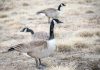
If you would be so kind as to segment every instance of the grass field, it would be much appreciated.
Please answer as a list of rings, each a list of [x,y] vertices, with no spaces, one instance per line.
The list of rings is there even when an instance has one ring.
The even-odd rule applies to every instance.
[[[0,70],[37,70],[35,67],[35,60],[22,54],[19,55],[19,52],[15,51],[7,53],[2,53],[2,52],[7,50],[10,47],[14,45],[16,45],[20,43],[23,43],[32,41],[32,37],[30,33],[21,33],[20,30],[24,27],[28,27],[34,30],[34,32],[44,31],[45,32],[49,33],[49,27],[48,20],[46,16],[42,14],[38,15],[36,15],[36,12],[47,8],[57,8],[60,3],[64,3],[67,5],[66,6],[62,8],[59,15],[59,19],[64,22],[62,24],[56,25],[55,30],[55,36],[57,43],[56,42],[57,48],[57,49],[53,56],[52,56],[42,59],[43,63],[44,63],[48,66],[43,70],[100,70],[100,1],[98,0],[8,0],[10,1],[4,0],[0,0]]]

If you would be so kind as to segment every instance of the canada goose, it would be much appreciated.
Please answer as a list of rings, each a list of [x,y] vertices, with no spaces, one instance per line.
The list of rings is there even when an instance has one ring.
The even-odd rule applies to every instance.
[[[53,19],[51,22],[50,27],[50,31],[49,35],[50,35],[48,39],[49,40],[34,40],[28,43],[20,44],[19,44],[15,46],[13,46],[9,49],[8,50],[7,52],[14,51],[15,50],[22,53],[26,53],[33,58],[35,58],[36,63],[36,67],[39,68],[43,67],[42,66],[41,62],[41,58],[47,57],[52,54],[53,54],[54,50],[55,52],[56,47],[55,43],[56,45],[55,41],[54,32],[54,27],[55,23],[62,23],[60,22],[56,19]]]
[[[38,12],[36,13],[38,14],[43,13],[48,17],[48,21],[50,24],[50,18],[54,19],[58,19],[58,11],[60,11],[62,6],[67,6],[63,3],[61,3],[58,7],[58,9],[53,8],[49,8],[42,10]]]
[[[29,33],[34,34],[34,31],[31,29],[26,27],[22,29],[21,32],[31,32]]]

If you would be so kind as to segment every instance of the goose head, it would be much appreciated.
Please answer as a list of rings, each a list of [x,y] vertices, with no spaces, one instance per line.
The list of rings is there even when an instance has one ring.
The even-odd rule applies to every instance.
[[[34,31],[33,30],[26,27],[22,29],[21,32],[31,32],[29,33],[34,34]]]
[[[63,22],[57,19],[52,19],[51,24],[53,23],[56,24],[63,23]]]
[[[66,6],[64,3],[61,3],[58,7],[58,11],[62,10],[61,9],[61,7]]]
[[[60,4],[62,8],[62,6],[67,6],[63,3]]]
[[[55,39],[54,38],[54,28],[55,24],[62,23],[64,22],[62,22],[57,19],[52,19],[50,26],[50,35],[49,40]]]

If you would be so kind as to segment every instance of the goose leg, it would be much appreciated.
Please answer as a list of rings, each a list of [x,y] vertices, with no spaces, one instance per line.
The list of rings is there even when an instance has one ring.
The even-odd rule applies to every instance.
[[[45,65],[41,64],[41,59],[39,58],[35,58],[36,64],[36,68],[41,69],[43,69]]]
[[[40,66],[38,58],[35,58],[36,63],[36,67],[39,68],[39,64]]]
[[[39,57],[39,63],[41,66],[42,62],[41,64],[41,59]]]
[[[35,58],[36,64],[36,68],[41,69],[45,67],[47,66],[41,63],[41,59],[39,58]]]
[[[41,59],[39,57],[39,63],[42,67],[46,67],[46,65],[41,63]]]

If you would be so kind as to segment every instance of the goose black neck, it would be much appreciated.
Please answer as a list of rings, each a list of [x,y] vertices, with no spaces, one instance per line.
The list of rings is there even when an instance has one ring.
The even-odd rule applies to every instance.
[[[61,3],[58,7],[58,11],[62,10],[61,9]]]
[[[24,28],[20,31],[23,32],[24,32],[26,28]]]
[[[34,32],[34,31],[28,28],[27,27],[27,32],[30,32],[33,36]]]
[[[22,28],[24,29],[20,31],[23,32],[30,32],[33,36],[34,32],[32,29],[26,28]]]
[[[32,36],[34,33],[32,30],[31,32]]]
[[[50,27],[50,35],[49,40],[54,39],[54,22],[51,22]]]

